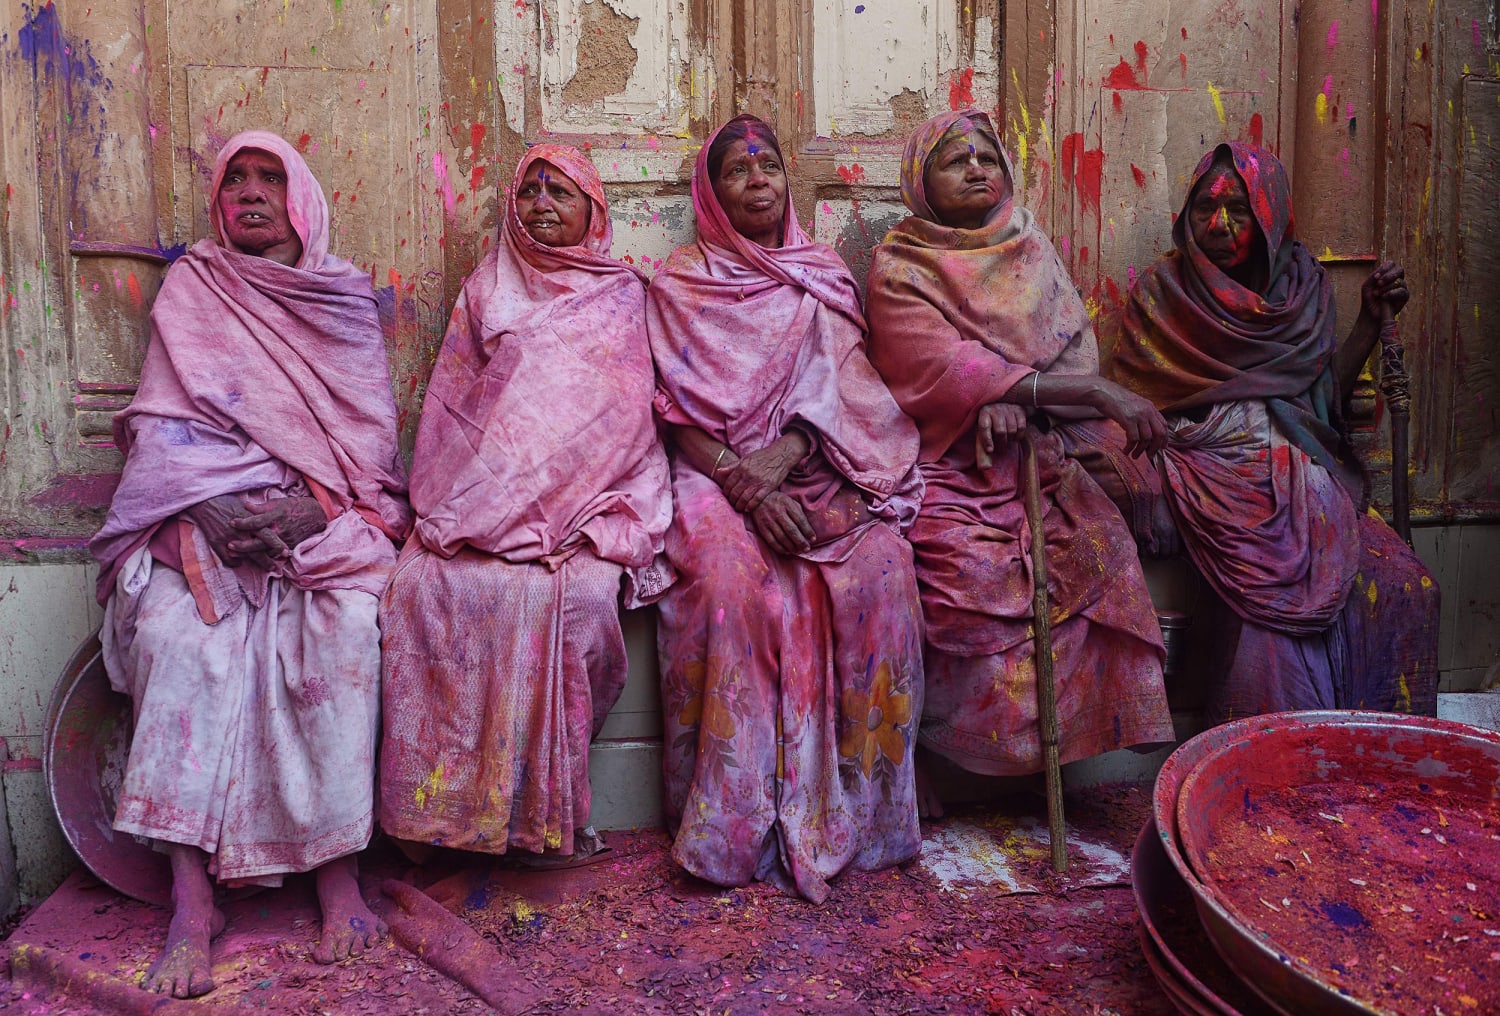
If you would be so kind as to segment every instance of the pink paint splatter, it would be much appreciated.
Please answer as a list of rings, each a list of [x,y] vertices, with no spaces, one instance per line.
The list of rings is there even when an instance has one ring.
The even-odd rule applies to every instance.
[[[959,72],[954,74],[950,80],[949,97],[950,110],[958,110],[973,105],[974,97],[972,88],[974,73],[973,68],[966,68]]]
[[[1483,50],[1480,28],[1477,19],[1472,19],[1472,28],[1474,45],[1477,50]]]
[[[1330,50],[1336,47],[1338,40],[1339,21],[1335,18],[1331,23],[1327,35],[1326,42],[1327,46]]]
[[[1372,22],[1378,24],[1379,6],[1379,0],[1371,0],[1371,6]]]
[[[450,215],[455,211],[456,199],[450,180],[445,160],[441,152],[435,152],[432,159],[433,172],[437,182],[438,189],[443,198],[445,207]]]

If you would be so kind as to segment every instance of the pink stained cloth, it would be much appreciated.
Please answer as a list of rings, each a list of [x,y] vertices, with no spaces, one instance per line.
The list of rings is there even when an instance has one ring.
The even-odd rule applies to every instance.
[[[675,252],[648,292],[647,322],[659,374],[658,410],[669,423],[698,427],[743,455],[763,448],[794,426],[812,438],[814,449],[782,488],[819,520],[818,542],[801,556],[784,557],[767,545],[712,481],[679,455],[671,465],[676,514],[667,535],[667,555],[681,578],[660,602],[658,633],[665,725],[666,816],[675,833],[673,857],[693,874],[727,886],[768,878],[819,901],[829,893],[828,880],[846,870],[870,870],[910,859],[919,851],[912,749],[922,690],[921,624],[909,547],[900,535],[920,499],[916,433],[865,358],[863,319],[854,282],[837,254],[802,233],[788,197],[781,249],[762,249],[733,230],[713,192],[706,165],[710,141],[700,153],[692,186],[700,241]]]
[[[327,214],[320,189],[296,151],[272,134],[239,134],[219,155],[211,198],[233,153],[248,147],[279,156],[287,172],[289,214],[305,249],[296,268],[201,241],[172,267],[152,311],[152,337],[137,398],[116,420],[116,436],[127,462],[105,526],[90,546],[101,561],[100,596],[107,600],[103,653],[113,686],[133,697],[136,725],[114,823],[121,831],[204,848],[219,879],[267,884],[363,848],[373,827],[374,760],[379,694],[377,600],[396,558],[391,539],[410,525],[385,350],[368,277],[326,253]],[[249,502],[310,493],[323,505],[329,524],[264,571],[252,564],[224,567],[182,511],[216,495],[237,495]],[[149,543],[180,547],[169,568],[152,558]]]
[[[387,359],[370,278],[347,262],[326,254],[328,217],[321,190],[296,150],[274,134],[251,131],[231,139],[217,159],[210,207],[216,207],[217,185],[232,154],[249,147],[280,156],[288,174],[288,211],[305,247],[299,267],[288,267],[202,239],[173,264],[153,307],[151,338],[136,398],[114,421],[116,441],[127,460],[105,524],[89,546],[101,563],[100,602],[113,590],[114,573],[130,551],[145,542],[162,522],[211,497],[257,491],[301,492],[304,479],[325,491],[334,514],[352,512],[370,525],[335,525],[303,542],[277,572],[306,588],[359,588],[378,596],[394,560],[388,537],[403,537],[411,524]]]
[[[657,437],[651,407],[654,377],[644,323],[645,281],[637,270],[607,256],[612,233],[600,177],[587,157],[566,145],[534,146],[522,160],[508,194],[503,242],[487,255],[466,282],[453,313],[424,403],[414,456],[412,503],[418,516],[414,533],[428,549],[448,557],[466,545],[514,562],[544,560],[555,564],[586,545],[597,556],[633,569],[647,568],[658,554],[671,509],[666,460]],[[592,205],[589,232],[581,246],[553,249],[534,240],[516,217],[514,192],[526,170],[537,161],[549,162],[586,192]]]
[[[951,229],[918,213],[900,223],[874,251],[868,285],[872,360],[922,432],[922,468],[927,492],[911,535],[927,628],[928,681],[920,741],[969,770],[994,775],[1022,775],[1042,768],[1036,724],[1033,652],[1031,534],[1024,510],[1019,441],[997,450],[989,470],[975,463],[975,422],[978,412],[1034,372],[1094,374],[1098,354],[1086,311],[1049,242],[1025,211],[1003,200],[985,226],[975,230]],[[1130,533],[1112,503],[1051,433],[1037,437],[1063,758],[1070,761],[1128,745],[1173,739],[1163,684],[1161,636]],[[984,113],[969,109],[936,117],[916,131],[903,164],[903,195],[913,210],[932,215],[919,184],[928,159],[950,127],[965,118],[998,141]]]
[[[618,610],[622,573],[633,605],[656,598],[671,578],[659,556],[671,513],[670,480],[651,411],[654,379],[644,321],[644,285],[639,272],[608,257],[611,231],[601,180],[586,156],[566,146],[543,145],[526,153],[509,188],[502,241],[467,280],[451,319],[422,411],[411,486],[418,523],[382,604],[385,738],[381,758],[380,821],[386,832],[403,839],[492,853],[516,850],[570,854],[590,815],[589,745],[624,686],[627,668]],[[514,192],[530,166],[540,160],[564,174],[591,198],[590,227],[582,245],[556,249],[537,243],[518,221]]]

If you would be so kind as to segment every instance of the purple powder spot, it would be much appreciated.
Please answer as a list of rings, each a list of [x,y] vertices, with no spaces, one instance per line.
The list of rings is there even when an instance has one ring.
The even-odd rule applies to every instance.
[[[856,14],[863,13],[865,9],[865,5],[861,4],[855,6],[854,10]]]
[[[1367,922],[1357,909],[1347,904],[1336,902],[1326,902],[1321,905],[1321,909],[1326,917],[1340,928],[1351,930],[1365,927]]]

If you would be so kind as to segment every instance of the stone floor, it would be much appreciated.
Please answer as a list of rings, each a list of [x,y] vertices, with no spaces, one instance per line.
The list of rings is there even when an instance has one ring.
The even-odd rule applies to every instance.
[[[228,927],[214,945],[215,992],[189,1003],[162,999],[134,987],[162,943],[168,913],[128,899],[78,872],[10,933],[0,1014],[182,1013],[381,1014],[526,1012],[679,1013],[863,1013],[1134,1014],[1164,1016],[1171,1012],[1141,955],[1126,858],[1149,809],[1149,791],[1136,785],[1116,785],[1071,791],[1068,799],[1070,870],[1061,877],[1051,872],[1041,799],[1024,794],[966,809],[925,826],[923,858],[901,869],[843,877],[825,903],[816,907],[762,883],[731,891],[699,881],[671,863],[667,836],[659,830],[610,833],[611,851],[596,863],[566,871],[528,872],[483,859],[447,857],[416,869],[380,843],[364,856],[362,878],[368,897],[391,925],[393,935],[372,953],[326,968],[309,958],[319,921],[308,881],[227,903]]]

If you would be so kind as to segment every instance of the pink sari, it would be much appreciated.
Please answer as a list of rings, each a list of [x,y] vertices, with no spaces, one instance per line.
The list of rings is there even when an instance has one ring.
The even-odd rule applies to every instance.
[[[404,535],[410,523],[386,355],[369,278],[327,252],[328,215],[322,192],[295,149],[274,134],[251,132],[234,137],[219,155],[210,192],[215,233],[222,235],[215,198],[228,160],[245,147],[279,156],[288,176],[288,212],[304,248],[298,266],[288,267],[203,239],[173,265],[152,310],[152,336],[137,397],[114,424],[127,461],[105,525],[90,546],[101,563],[100,596],[108,602],[102,642],[112,683],[134,699],[136,724],[114,826],[122,831],[202,848],[220,879],[275,884],[284,872],[306,870],[363,847],[371,831],[379,661],[375,606],[396,558],[391,538]],[[252,501],[311,494],[323,506],[329,524],[268,568],[224,565],[182,511],[219,494]]]
[[[986,114],[966,109],[929,120],[908,141],[902,174],[903,200],[916,213],[899,224],[874,251],[868,286],[871,359],[920,430],[926,496],[911,535],[927,624],[927,690],[920,742],[967,769],[990,775],[1021,775],[1041,769],[1033,658],[1031,538],[1022,496],[1019,441],[999,450],[988,470],[975,464],[975,423],[978,412],[1037,371],[1086,375],[1097,372],[1097,347],[1085,308],[1046,236],[1027,211],[1006,199],[977,230],[952,229],[936,222],[921,186],[926,161],[953,123],[967,118],[995,137]],[[1173,739],[1162,679],[1160,633],[1129,532],[1111,502],[1076,462],[1066,457],[1057,424],[1038,440],[1063,763],[1133,744]]]
[[[671,510],[667,465],[652,417],[653,374],[644,325],[644,284],[638,271],[609,257],[611,228],[601,182],[588,157],[567,146],[543,145],[528,150],[509,189],[502,240],[467,280],[454,310],[423,406],[411,479],[416,528],[382,604],[385,737],[381,762],[381,825],[399,838],[495,853],[511,850],[572,854],[590,814],[588,747],[625,684],[626,661],[618,614],[622,575],[633,607],[659,595],[670,574],[655,565]],[[552,249],[534,240],[516,217],[515,190],[530,165],[543,160],[570,178],[591,200],[590,229],[579,246]]]
[[[864,324],[853,279],[834,251],[805,237],[787,200],[782,248],[767,250],[732,229],[708,179],[704,144],[692,184],[700,240],[675,252],[648,291],[647,323],[659,377],[658,411],[666,422],[700,428],[744,456],[796,427],[813,439],[814,449],[782,488],[803,505],[819,534],[813,548],[797,557],[772,550],[708,477],[679,455],[671,463],[676,512],[665,546],[680,579],[662,600],[658,637],[661,658],[667,819],[675,834],[673,857],[695,875],[728,886],[769,878],[819,902],[829,891],[828,880],[845,870],[871,870],[911,859],[920,848],[911,751],[922,695],[921,622],[909,547],[902,536],[920,499],[916,434],[864,357]]]

